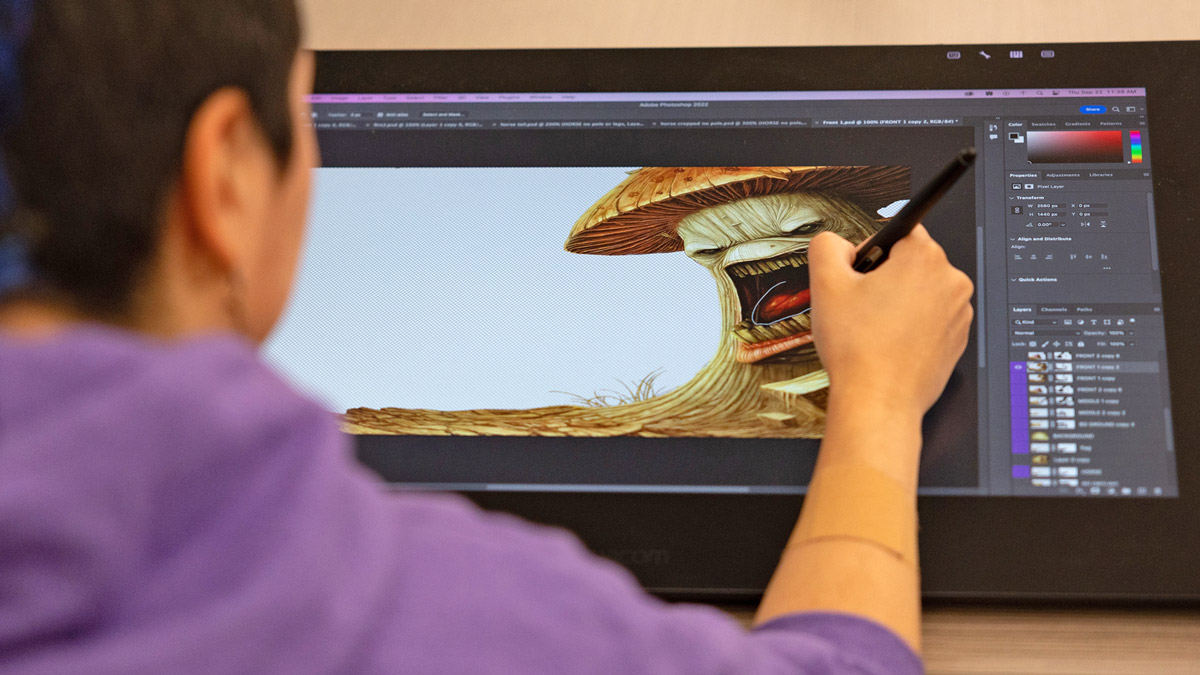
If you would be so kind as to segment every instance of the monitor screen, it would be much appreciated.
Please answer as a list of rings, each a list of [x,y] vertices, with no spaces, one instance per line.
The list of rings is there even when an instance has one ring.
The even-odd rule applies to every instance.
[[[812,235],[830,230],[858,243],[873,234],[963,146],[978,148],[977,166],[925,219],[928,229],[976,285],[976,320],[970,343],[943,396],[926,418],[920,492],[925,495],[1155,498],[1178,496],[1151,174],[1153,155],[1144,88],[1036,89],[733,92],[318,94],[311,99],[321,150],[310,229],[293,299],[265,354],[281,371],[343,418],[363,457],[397,486],[420,489],[783,494],[804,492],[822,435],[828,382],[811,339],[806,251]]]

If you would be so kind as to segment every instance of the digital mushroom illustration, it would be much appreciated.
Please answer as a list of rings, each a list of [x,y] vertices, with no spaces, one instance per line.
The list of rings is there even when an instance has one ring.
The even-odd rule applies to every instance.
[[[564,249],[574,254],[611,256],[682,253],[711,272],[722,317],[715,355],[692,379],[666,393],[633,402],[607,406],[556,406],[523,410],[440,411],[399,409],[351,409],[344,418],[347,431],[370,434],[700,437],[780,437],[815,438],[823,435],[825,393],[829,385],[812,341],[807,250],[812,237],[829,230],[857,244],[876,232],[910,194],[909,166],[796,166],[792,167],[648,167],[635,170],[583,214],[568,234]]]

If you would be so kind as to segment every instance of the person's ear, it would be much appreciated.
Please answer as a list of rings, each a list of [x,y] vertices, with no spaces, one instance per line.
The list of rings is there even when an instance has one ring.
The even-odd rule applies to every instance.
[[[179,188],[188,233],[196,244],[212,257],[221,268],[233,270],[239,267],[253,236],[253,220],[262,216],[274,167],[267,142],[262,133],[249,98],[243,91],[226,87],[209,96],[191,119],[185,142]]]

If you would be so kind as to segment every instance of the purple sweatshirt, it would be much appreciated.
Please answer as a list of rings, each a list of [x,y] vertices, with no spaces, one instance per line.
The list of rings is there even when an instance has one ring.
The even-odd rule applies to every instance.
[[[0,336],[0,669],[5,675],[374,674],[550,674],[921,673],[921,661],[897,636],[873,622],[849,615],[813,613],[782,617],[748,632],[715,608],[666,604],[643,593],[624,569],[590,555],[570,533],[479,510],[456,495],[390,494],[352,460],[349,445],[329,413],[297,394],[260,362],[250,346],[230,336],[162,343],[110,329],[89,326],[40,343]]]

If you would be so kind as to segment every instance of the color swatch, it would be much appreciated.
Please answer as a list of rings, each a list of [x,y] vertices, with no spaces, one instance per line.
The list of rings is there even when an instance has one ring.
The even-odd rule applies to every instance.
[[[1143,162],[1143,155],[1141,137],[1141,132],[1133,129],[1130,133],[1131,162],[1135,164],[1139,164]]]
[[[1048,163],[1063,164],[1124,163],[1124,143],[1123,132],[1119,130],[1103,131],[1029,131],[1028,136],[1028,161],[1035,164]]]

